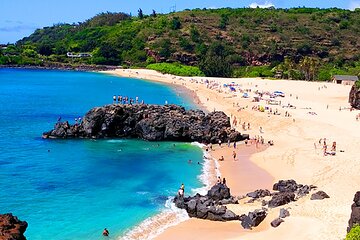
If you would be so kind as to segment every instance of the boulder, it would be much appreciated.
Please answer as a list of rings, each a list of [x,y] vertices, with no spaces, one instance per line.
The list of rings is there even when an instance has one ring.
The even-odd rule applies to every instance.
[[[351,89],[349,95],[349,102],[352,107],[356,109],[360,109],[360,88],[356,86],[358,85],[356,84],[354,84]],[[358,80],[357,84],[358,83],[360,85]]]
[[[252,229],[252,228],[257,226],[266,218],[267,214],[267,212],[263,209],[258,209],[253,212],[248,212],[250,213],[246,216],[242,216],[239,218],[241,221],[241,225],[246,229]]]
[[[221,184],[216,184],[208,191],[207,196],[211,199],[215,201],[217,201],[225,199],[230,199],[231,197],[230,193],[230,189],[225,185]]]
[[[280,192],[294,192],[298,189],[298,185],[295,180],[280,180],[279,182],[274,184],[272,189]]]
[[[235,213],[230,210],[226,209],[226,211],[222,216],[222,218],[226,221],[228,221],[239,220],[239,216],[235,214]]]
[[[248,137],[231,128],[230,119],[224,112],[217,111],[206,114],[200,110],[190,110],[186,111],[183,107],[175,105],[167,105],[163,106],[157,105],[135,104],[136,105],[124,104],[113,104],[101,107],[97,107],[92,109],[82,118],[82,122],[72,125],[67,122],[60,122],[56,123],[53,130],[43,133],[43,138],[140,138],[151,141],[176,141],[191,142],[195,141],[209,143],[216,143],[220,140],[223,142],[231,141],[231,142],[243,140]]]
[[[266,190],[260,189],[258,190],[257,190],[253,192],[247,193],[246,196],[253,198],[262,198],[266,196],[271,196],[271,194],[269,190],[265,189]]]
[[[310,199],[313,200],[322,200],[326,198],[331,198],[323,191],[319,191],[317,192],[312,194]]]
[[[272,195],[272,199],[268,202],[268,206],[271,208],[272,208],[284,205],[290,203],[291,201],[295,201],[295,194],[291,192],[280,192]]]
[[[348,233],[355,224],[360,224],[360,191],[357,191],[355,195],[353,200],[354,202],[351,207],[351,213],[349,221],[348,220],[349,225],[347,229],[347,231]]]
[[[26,240],[24,233],[25,232],[28,225],[26,221],[20,221],[17,217],[12,215],[11,213],[6,213],[8,214],[0,214],[0,240]]]
[[[271,223],[271,226],[275,228],[279,226],[283,221],[284,223],[284,220],[280,218],[278,218],[274,219]]]
[[[289,211],[283,208],[280,209],[279,217],[282,218],[289,217],[290,215]]]

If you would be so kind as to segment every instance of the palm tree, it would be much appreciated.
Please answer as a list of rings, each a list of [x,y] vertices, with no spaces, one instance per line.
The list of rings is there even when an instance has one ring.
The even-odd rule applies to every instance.
[[[305,56],[299,63],[300,69],[304,74],[305,78],[305,80],[315,80],[315,77],[320,65],[319,61],[317,58]]]

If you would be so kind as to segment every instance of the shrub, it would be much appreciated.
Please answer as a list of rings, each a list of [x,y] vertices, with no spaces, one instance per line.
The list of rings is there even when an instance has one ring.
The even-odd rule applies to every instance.
[[[358,225],[354,225],[356,226],[353,226],[349,233],[346,236],[345,240],[359,240],[360,238],[360,226]]]
[[[149,64],[146,68],[158,71],[162,73],[171,74],[181,76],[204,76],[204,73],[200,71],[201,70],[197,67],[182,65],[178,63],[157,63],[153,64]]]
[[[355,85],[357,89],[360,89],[360,80],[359,80],[355,82]],[[359,239],[360,239],[360,238],[359,237]]]

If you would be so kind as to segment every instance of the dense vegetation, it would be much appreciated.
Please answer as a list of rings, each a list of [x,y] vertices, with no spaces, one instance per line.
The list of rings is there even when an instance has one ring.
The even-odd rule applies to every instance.
[[[223,9],[197,9],[167,14],[158,14],[154,11],[149,17],[139,9],[138,16],[132,17],[123,13],[102,13],[82,23],[74,24],[60,24],[36,30],[33,34],[0,51],[0,64],[42,65],[47,62],[57,62],[75,64],[120,65],[124,67],[145,67],[150,64],[166,62],[198,67],[206,76],[219,76],[280,77],[294,79],[319,80],[329,80],[333,74],[343,74],[360,75],[360,9],[352,11],[333,8],[329,9],[305,8],[281,9],[242,8],[236,9],[225,8]],[[66,52],[79,53],[89,53],[92,57],[68,57]]]
[[[151,64],[147,65],[147,69],[150,69],[158,71],[162,73],[175,75],[180,76],[204,76],[204,74],[198,67],[182,65],[177,63],[153,63],[155,64]]]
[[[349,233],[346,236],[345,240],[359,240],[360,238],[360,226],[358,225],[354,225],[356,226],[353,226]]]

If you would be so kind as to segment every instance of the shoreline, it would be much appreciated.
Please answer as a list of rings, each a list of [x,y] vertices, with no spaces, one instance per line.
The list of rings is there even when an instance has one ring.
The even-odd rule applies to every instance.
[[[248,133],[252,136],[262,135],[266,140],[271,139],[275,144],[263,151],[254,154],[250,157],[250,161],[273,177],[275,182],[282,179],[293,179],[302,184],[312,184],[329,194],[330,198],[322,201],[311,201],[309,196],[284,206],[290,209],[291,216],[278,228],[270,228],[270,222],[278,216],[278,208],[270,210],[268,216],[257,228],[252,231],[243,230],[238,222],[234,223],[213,223],[196,219],[189,220],[168,229],[156,239],[167,239],[181,234],[186,239],[218,239],[216,236],[226,239],[259,239],[270,238],[311,239],[320,237],[326,239],[340,239],[345,237],[346,233],[347,222],[350,216],[352,200],[360,178],[358,174],[360,165],[357,160],[360,146],[360,139],[357,133],[360,132],[360,123],[354,120],[359,111],[339,110],[348,107],[348,95],[351,87],[330,83],[281,80],[245,79],[230,79],[195,77],[178,77],[159,73],[149,70],[132,69],[128,70],[121,69],[110,72],[116,75],[144,79],[185,86],[197,94],[201,102],[211,111],[215,109],[224,111],[233,120],[235,116],[239,123],[246,122],[251,122],[251,130],[242,131],[241,123],[236,128],[243,133]],[[286,97],[276,100],[281,100],[280,105],[268,105],[265,101],[253,102],[251,98],[242,98],[242,92],[230,92],[223,84],[232,82],[236,84],[235,88],[248,90],[249,95],[253,95],[255,91],[274,91],[279,90],[286,93]],[[330,146],[333,141],[337,142],[337,151],[336,156],[323,156],[321,146],[318,141],[325,138]],[[258,206],[242,203],[238,206],[228,206],[233,212],[240,213]],[[274,115],[267,110],[262,112],[257,109],[259,105],[268,107],[279,113]],[[221,173],[227,176],[228,182],[232,179],[231,174],[224,173],[224,168],[220,165]],[[284,117],[287,113],[292,117]],[[300,232],[298,226],[303,226]],[[184,236],[184,232],[191,235]],[[195,238],[195,234],[201,238]]]

